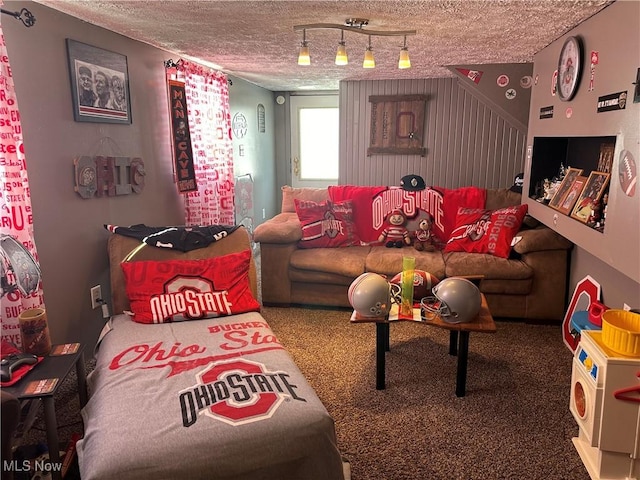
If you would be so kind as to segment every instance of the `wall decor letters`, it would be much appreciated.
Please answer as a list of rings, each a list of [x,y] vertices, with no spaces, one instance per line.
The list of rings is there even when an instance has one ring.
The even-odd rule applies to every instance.
[[[133,158],[129,157],[82,156],[74,159],[75,175],[75,185],[74,190],[84,199],[99,197],[123,195],[134,193],[141,193],[145,184],[145,172],[143,159],[137,157]]]

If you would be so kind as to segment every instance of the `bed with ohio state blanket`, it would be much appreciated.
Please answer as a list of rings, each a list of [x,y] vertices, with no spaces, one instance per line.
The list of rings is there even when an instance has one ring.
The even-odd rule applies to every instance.
[[[85,435],[78,443],[80,473],[83,480],[170,479],[318,479],[337,480],[343,478],[341,457],[337,445],[333,420],[290,356],[259,312],[249,303],[243,304],[244,313],[233,313],[236,303],[219,292],[233,289],[225,283],[234,267],[216,270],[220,275],[204,286],[212,291],[199,295],[176,289],[175,282],[180,275],[172,274],[169,291],[176,293],[172,301],[162,300],[162,307],[145,312],[156,322],[134,321],[137,306],[123,302],[120,259],[135,241],[115,234],[109,246],[111,265],[114,312],[134,310],[128,314],[118,313],[111,318],[101,336],[96,353],[96,366],[89,376],[90,400],[82,412],[85,428]],[[217,249],[222,252],[223,264],[228,265],[228,255],[244,251],[246,232],[241,229],[216,245],[189,254],[172,252],[166,262],[187,256],[208,256]],[[178,308],[183,308],[183,321],[158,320],[157,315],[177,315]],[[207,306],[211,309],[231,310],[231,314],[221,313],[209,318],[199,309]],[[182,267],[189,285],[203,286],[203,280],[193,281],[192,270]],[[143,248],[147,258],[156,256],[156,246]],[[151,270],[153,279],[161,278],[163,269]],[[139,272],[150,272],[148,265],[141,261]]]

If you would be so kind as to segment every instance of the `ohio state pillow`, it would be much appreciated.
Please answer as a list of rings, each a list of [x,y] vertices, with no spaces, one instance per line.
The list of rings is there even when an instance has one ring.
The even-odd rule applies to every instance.
[[[510,207],[497,210],[476,209],[459,207],[456,222],[443,252],[454,252],[461,251],[473,253],[485,253],[508,259],[511,249],[512,240],[520,228],[528,209],[526,204]]]
[[[251,292],[249,280],[250,250],[212,258],[197,260],[134,261],[121,263],[124,274],[126,292],[130,303],[133,320],[140,323],[162,323],[202,319],[260,310],[260,305]]]
[[[353,219],[353,209],[351,201],[337,202],[328,201],[320,203],[295,199],[295,206],[302,230],[302,237],[298,244],[300,248],[327,248],[352,246],[361,244]]]

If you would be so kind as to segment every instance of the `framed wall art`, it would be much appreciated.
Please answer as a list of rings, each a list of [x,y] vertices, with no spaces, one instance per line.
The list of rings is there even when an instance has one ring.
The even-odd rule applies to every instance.
[[[598,206],[598,204],[607,186],[610,177],[609,173],[595,171],[590,174],[582,191],[571,213],[571,217],[587,224],[593,212]]]
[[[74,120],[78,122],[88,122],[132,124],[127,60],[126,56],[82,43],[68,38],[66,41],[70,75]]]
[[[554,195],[551,199],[548,205],[553,208],[559,210],[562,202],[571,188],[573,184],[575,179],[582,174],[583,170],[575,168],[568,168],[562,181],[560,185],[557,189]]]
[[[571,181],[567,190],[559,202],[555,209],[566,215],[569,215],[581,193],[587,180],[587,177],[578,175]]]

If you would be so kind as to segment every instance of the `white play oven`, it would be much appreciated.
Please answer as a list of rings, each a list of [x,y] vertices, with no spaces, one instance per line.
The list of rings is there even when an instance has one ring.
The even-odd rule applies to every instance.
[[[603,480],[640,479],[640,450],[639,439],[640,409],[640,358],[624,357],[617,354],[603,344],[601,338],[602,332],[593,330],[582,330],[580,341],[574,353],[571,384],[570,409],[579,427],[579,436],[573,438],[573,442],[592,480]]]

